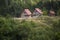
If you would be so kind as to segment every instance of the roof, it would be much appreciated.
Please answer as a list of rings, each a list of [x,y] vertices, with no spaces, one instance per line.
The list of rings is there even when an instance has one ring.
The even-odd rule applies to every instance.
[[[38,13],[42,14],[44,13],[40,10],[42,9],[36,8],[35,7],[35,11],[40,12]]]
[[[24,13],[25,11],[27,15],[31,15],[32,14],[29,9],[24,9]]]
[[[50,14],[55,14],[55,12],[51,10],[50,9]]]

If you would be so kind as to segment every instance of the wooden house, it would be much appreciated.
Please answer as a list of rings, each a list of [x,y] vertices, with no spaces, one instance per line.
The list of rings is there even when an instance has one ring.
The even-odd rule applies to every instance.
[[[32,17],[36,17],[44,15],[43,14],[42,10],[38,8],[35,8],[35,9],[32,15],[34,16]]]
[[[49,12],[49,16],[55,16],[55,11],[51,10]]]
[[[31,13],[32,14],[29,9],[24,9],[24,10],[21,15],[21,18],[27,18],[31,17]]]

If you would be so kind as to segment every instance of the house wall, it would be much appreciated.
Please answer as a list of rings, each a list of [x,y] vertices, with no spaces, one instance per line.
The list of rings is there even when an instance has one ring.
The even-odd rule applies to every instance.
[[[39,17],[41,14],[38,12],[33,12],[33,17]]]
[[[27,15],[26,13],[22,13],[21,18],[30,18],[31,16],[32,15]]]
[[[37,15],[36,16],[40,14],[39,12],[33,12],[33,15]]]

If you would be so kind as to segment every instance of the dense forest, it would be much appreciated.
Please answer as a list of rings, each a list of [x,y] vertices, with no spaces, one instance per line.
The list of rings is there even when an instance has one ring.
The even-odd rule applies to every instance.
[[[9,14],[10,15],[14,17],[19,17],[22,11],[26,8],[30,9],[33,13],[34,8],[38,8],[42,9],[42,10],[47,12],[48,11],[51,9],[53,9],[56,13],[56,15],[59,15],[60,11],[60,1],[58,0],[0,0],[0,15],[1,15],[5,16]]]

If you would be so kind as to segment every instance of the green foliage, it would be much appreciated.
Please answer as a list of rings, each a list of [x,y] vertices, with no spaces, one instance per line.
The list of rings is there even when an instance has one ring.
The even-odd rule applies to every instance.
[[[60,32],[56,32],[55,37],[56,40],[60,40]]]
[[[35,21],[31,20],[31,21],[22,20],[22,21],[15,20],[11,18],[8,18],[0,17],[0,40],[60,40],[60,19],[58,18],[59,19],[55,19],[58,17],[41,17],[39,18],[40,22],[37,21],[39,20]],[[58,20],[59,20],[59,21],[58,22]],[[51,26],[51,24],[52,24],[52,25]],[[58,31],[58,29],[59,29],[59,30]]]
[[[2,17],[0,17],[1,21],[0,19],[0,40],[12,40],[10,39],[14,37],[16,33],[14,32],[17,32],[17,27],[20,25],[17,25],[18,23],[14,21],[12,20],[14,19],[7,18],[9,19]],[[13,36],[13,34],[14,34],[14,35]]]
[[[60,18],[59,20],[53,23],[53,25],[55,33],[55,38],[56,40],[60,40]]]
[[[60,9],[60,1],[52,1],[52,0],[50,1],[50,0],[44,0],[44,1],[43,0],[0,0],[0,15],[2,15],[2,16],[7,15],[7,13],[11,15],[12,17],[19,17],[21,14],[23,10],[23,9],[27,8],[30,9],[32,12],[34,9],[38,7],[38,8],[40,8],[42,9],[45,10],[44,12],[45,12],[44,15],[47,15],[45,14],[46,12],[45,11],[50,10],[51,8],[54,9],[57,12],[58,9]],[[44,7],[46,8],[44,9]],[[45,9],[46,9],[46,10]],[[58,15],[59,15],[59,14]]]
[[[57,11],[57,15],[60,16],[60,9]]]

